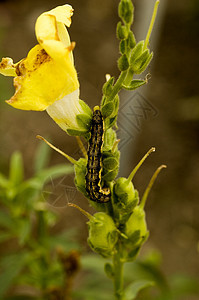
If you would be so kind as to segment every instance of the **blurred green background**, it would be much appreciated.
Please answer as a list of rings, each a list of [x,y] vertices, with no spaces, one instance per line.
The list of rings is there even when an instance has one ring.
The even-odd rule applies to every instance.
[[[127,176],[133,167],[150,147],[155,146],[157,152],[150,157],[136,176],[135,181],[135,187],[142,193],[156,167],[163,163],[168,167],[159,177],[150,195],[146,208],[148,225],[150,232],[150,237],[143,250],[145,252],[152,248],[156,248],[161,251],[163,258],[163,269],[166,274],[185,273],[199,277],[199,201],[199,90],[198,77],[199,60],[198,56],[199,46],[199,0],[182,1],[162,0],[159,7],[164,6],[155,25],[155,42],[151,44],[151,49],[155,52],[153,62],[149,69],[151,76],[147,88],[139,91],[141,95],[152,107],[156,112],[155,117],[144,118],[140,119],[139,129],[133,139],[126,142],[121,149],[123,153],[131,153],[130,157],[121,153],[121,167],[123,174]],[[74,53],[76,66],[81,87],[81,98],[92,107],[100,103],[101,95],[101,88],[107,72],[117,77],[118,42],[115,35],[115,30],[118,19],[117,8],[119,1],[107,0],[72,0],[68,3],[75,9],[70,30],[71,41],[76,41],[76,47]],[[12,79],[0,76],[0,171],[8,174],[8,165],[11,154],[16,150],[21,151],[25,162],[25,173],[28,178],[33,172],[32,163],[36,148],[40,142],[34,137],[38,134],[50,139],[54,144],[68,154],[77,158],[80,154],[75,138],[67,136],[50,118],[45,112],[28,112],[16,110],[3,102],[13,94]],[[50,0],[20,1],[0,1],[0,57],[12,57],[15,62],[26,56],[30,48],[37,44],[34,32],[34,23],[39,14],[58,5],[66,4],[62,1]],[[67,201],[73,202],[88,210],[88,205],[83,196],[74,190],[73,175],[68,175],[64,182],[69,187],[67,197],[62,188],[58,183],[55,194],[62,194],[58,202],[54,203],[55,195],[51,195],[50,203],[61,216],[59,227],[77,227],[80,233],[78,237],[81,244],[85,244],[87,233],[87,227],[85,219],[79,212],[67,206]],[[143,33],[141,29],[144,16],[151,17],[151,12],[145,4],[145,0],[135,0],[135,21],[134,25],[135,31],[142,34],[139,38],[144,39],[147,29]],[[51,165],[65,162],[64,158],[54,152],[51,159]],[[131,98],[132,94],[121,93],[121,104],[127,100]],[[198,299],[190,296],[187,300]],[[124,131],[129,130],[125,124]],[[123,121],[122,116],[120,120],[121,126]]]

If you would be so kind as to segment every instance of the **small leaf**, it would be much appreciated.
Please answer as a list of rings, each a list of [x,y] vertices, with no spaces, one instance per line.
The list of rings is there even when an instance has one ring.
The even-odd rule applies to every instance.
[[[138,88],[147,83],[147,81],[145,80],[140,80],[134,79],[136,80],[132,80],[130,84],[131,85],[126,86],[128,85],[122,85],[124,89],[129,90],[134,90]]]
[[[70,164],[65,164],[67,165],[61,164],[60,165],[56,165],[44,170],[43,170],[37,174],[37,178],[39,178],[41,183],[46,183],[50,181],[52,179],[54,179],[64,175],[71,174],[74,170],[72,165]]]
[[[128,300],[132,300],[135,299],[139,292],[140,291],[145,288],[150,287],[154,285],[154,282],[149,280],[138,280],[136,281],[135,281],[126,288],[126,293],[125,291],[126,298],[124,299]]]
[[[110,77],[108,81],[105,82],[103,86],[102,91],[105,96],[109,96],[111,93],[113,89],[114,79],[115,81],[114,77]],[[104,96],[101,103],[102,106],[106,101],[106,99]]]
[[[112,279],[114,276],[113,266],[109,263],[106,263],[104,267],[105,272],[108,278]]]
[[[124,71],[128,69],[129,68],[129,64],[128,59],[126,54],[124,54],[119,58],[118,63],[118,67],[120,71]]]
[[[22,253],[14,254],[4,257],[1,261],[1,267],[3,270],[0,276],[0,283],[1,281],[0,288],[0,296],[2,300],[4,295],[15,279],[17,279],[18,274],[19,274],[25,265],[27,261],[28,254],[26,252]]]
[[[31,229],[31,225],[32,225],[30,220],[28,219],[30,218],[26,219],[25,218],[20,220],[20,225],[18,225],[17,232],[18,230],[19,240],[19,245],[22,246],[23,246],[28,239],[30,235]]]
[[[0,174],[0,186],[1,188],[5,188],[8,187],[9,183],[9,182],[5,176],[1,173]]]
[[[89,130],[90,128],[91,121],[91,117],[89,115],[85,114],[78,114],[76,117],[76,119],[78,126],[82,128],[84,130]]]
[[[80,99],[79,102],[79,103],[81,106],[84,112],[90,116],[92,119],[92,112],[90,108],[84,101]]]
[[[118,39],[122,40],[127,38],[128,32],[128,30],[126,26],[123,26],[121,22],[118,22],[116,30],[116,32]]]
[[[67,129],[67,133],[72,136],[87,136],[88,135],[88,131],[84,130],[85,131],[82,131],[74,129]]]
[[[109,102],[103,106],[102,109],[102,114],[104,118],[104,119],[108,117],[113,113],[114,109],[114,103],[110,102]]]
[[[2,210],[0,212],[0,225],[5,228],[12,229],[14,225],[14,221],[10,215],[6,212]]]
[[[114,170],[117,166],[118,168],[119,162],[116,158],[112,157],[108,157],[108,158],[103,159],[103,168],[107,170]]]
[[[121,53],[124,54],[127,50],[126,40],[121,40],[119,47]]]
[[[135,60],[142,54],[144,45],[144,41],[140,41],[140,42],[136,44],[131,53],[130,61],[130,65],[134,64]]]
[[[24,175],[23,160],[20,152],[14,152],[11,158],[10,165],[10,180],[14,186],[18,185],[19,184],[23,181]]]

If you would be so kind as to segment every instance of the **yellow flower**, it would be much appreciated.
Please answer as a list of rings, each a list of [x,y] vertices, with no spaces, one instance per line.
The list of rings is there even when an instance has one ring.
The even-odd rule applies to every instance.
[[[0,64],[0,73],[6,76],[14,76],[14,85],[16,90],[14,95],[5,102],[16,108],[24,110],[32,110],[41,111],[46,110],[51,117],[55,120],[62,129],[68,131],[68,129],[76,131],[86,131],[89,125],[90,115],[90,110],[84,102],[79,99],[79,84],[74,64],[72,51],[76,45],[73,41],[71,44],[69,35],[65,26],[69,27],[71,23],[71,17],[73,14],[73,8],[67,4],[53,9],[40,15],[36,21],[35,30],[38,44],[29,51],[27,57],[15,64],[11,58],[3,58]],[[76,118],[79,114],[79,119]]]

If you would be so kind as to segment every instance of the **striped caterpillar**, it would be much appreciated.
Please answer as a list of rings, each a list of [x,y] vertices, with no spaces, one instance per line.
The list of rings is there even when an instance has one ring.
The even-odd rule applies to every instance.
[[[86,190],[90,199],[95,202],[104,203],[110,201],[111,197],[111,193],[109,188],[102,188],[101,185],[102,162],[102,151],[104,132],[104,124],[102,115],[99,106],[95,106],[91,123],[91,136],[89,141],[89,145],[87,154],[88,158],[86,178]]]

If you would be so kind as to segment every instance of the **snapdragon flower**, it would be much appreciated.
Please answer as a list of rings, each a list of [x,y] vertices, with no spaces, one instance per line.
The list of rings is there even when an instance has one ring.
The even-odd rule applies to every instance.
[[[35,29],[38,44],[30,50],[26,58],[22,59],[17,63],[13,63],[12,58],[3,58],[0,64],[0,73],[6,76],[14,76],[15,94],[5,102],[16,108],[24,110],[46,111],[62,129],[66,131],[71,130],[78,132],[86,132],[91,115],[90,108],[81,100],[79,100],[79,84],[73,58],[72,52],[75,46],[74,42],[70,43],[70,38],[67,29],[71,24],[71,17],[73,14],[73,10],[72,6],[66,4],[55,8],[47,12],[42,13],[37,19]],[[83,117],[84,122],[78,122],[77,115]]]

